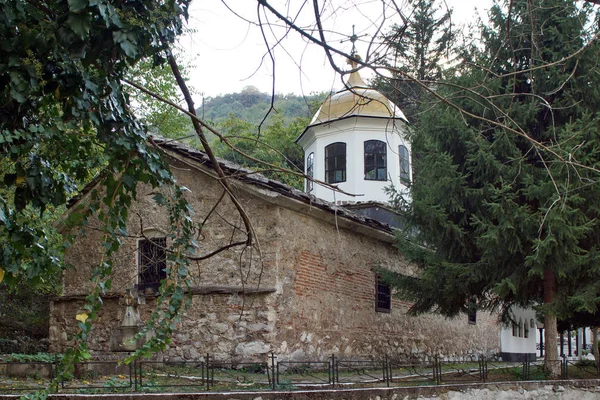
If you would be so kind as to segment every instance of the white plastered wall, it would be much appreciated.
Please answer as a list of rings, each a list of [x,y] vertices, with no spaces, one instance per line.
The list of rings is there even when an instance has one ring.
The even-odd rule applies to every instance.
[[[340,142],[346,143],[346,181],[334,184],[341,190],[357,196],[349,195],[335,191],[326,186],[315,183],[311,192],[316,197],[333,202],[349,202],[370,201],[389,202],[389,196],[384,192],[384,188],[392,183],[398,190],[407,191],[406,187],[400,180],[400,170],[398,149],[400,145],[406,146],[412,159],[411,146],[405,136],[405,123],[400,120],[377,118],[353,117],[311,127],[298,143],[305,149],[305,162],[310,153],[314,153],[314,162],[313,166],[314,178],[321,181],[325,181],[325,147],[333,143]],[[387,143],[387,165],[388,181],[364,180],[364,142],[369,140],[379,140]]]

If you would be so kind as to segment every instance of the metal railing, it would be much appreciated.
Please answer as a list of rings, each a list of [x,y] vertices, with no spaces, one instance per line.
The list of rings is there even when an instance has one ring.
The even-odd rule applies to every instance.
[[[504,362],[475,355],[471,361],[455,361],[434,357],[427,361],[404,362],[385,358],[377,360],[342,359],[334,355],[325,360],[305,361],[278,360],[274,354],[269,355],[262,361],[257,362],[214,359],[208,353],[203,359],[195,361],[166,360],[160,361],[141,360],[125,365],[120,361],[89,361],[75,364],[74,368],[60,378],[56,378],[59,362],[0,362],[0,393],[30,392],[48,387],[53,382],[52,390],[58,392],[85,392],[89,393],[116,392],[194,391],[261,390],[284,390],[357,387],[393,387],[527,380],[546,380],[548,375],[543,361]],[[560,370],[562,379],[600,379],[600,365],[596,361],[585,360],[575,361],[563,358],[553,361]]]

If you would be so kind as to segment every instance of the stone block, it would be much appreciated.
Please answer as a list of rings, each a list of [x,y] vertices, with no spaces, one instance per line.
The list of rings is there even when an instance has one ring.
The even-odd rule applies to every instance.
[[[264,354],[268,353],[270,350],[270,346],[262,341],[253,341],[255,342],[239,343],[235,348],[235,354],[244,357],[250,358],[257,355]]]

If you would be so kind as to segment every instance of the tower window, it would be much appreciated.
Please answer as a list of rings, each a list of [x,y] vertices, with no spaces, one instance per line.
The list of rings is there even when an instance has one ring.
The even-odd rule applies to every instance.
[[[400,145],[399,148],[400,170],[400,177],[401,181],[406,182],[410,182],[410,156],[408,148],[404,145]]]
[[[378,312],[391,313],[391,288],[389,284],[383,281],[379,275],[376,275],[376,311]]]
[[[523,337],[523,324],[522,319],[519,319],[518,328],[518,337]]]
[[[477,321],[477,303],[475,299],[472,299],[468,304],[468,323],[472,325],[476,325]]]
[[[346,143],[336,142],[325,147],[325,181],[328,183],[346,182]]]
[[[161,280],[166,279],[166,238],[162,237],[143,239],[138,242],[138,289],[142,291],[149,289],[158,290]]]
[[[313,183],[312,178],[314,177],[314,153],[311,152],[307,158],[306,166],[306,175],[311,179],[307,179],[306,188],[306,190],[309,194],[313,189]]]
[[[365,180],[370,180],[387,181],[387,167],[386,158],[387,147],[385,142],[377,140],[364,141],[364,176]]]

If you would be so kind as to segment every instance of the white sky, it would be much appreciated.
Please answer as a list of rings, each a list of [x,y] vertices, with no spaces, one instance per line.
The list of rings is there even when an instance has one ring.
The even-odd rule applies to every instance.
[[[183,56],[190,66],[190,83],[196,93],[195,97],[197,105],[201,104],[202,93],[207,96],[238,92],[245,86],[254,85],[261,91],[270,93],[273,82],[273,69],[261,31],[257,25],[257,2],[248,0],[198,0],[192,3],[189,26],[193,31],[180,40]],[[275,59],[275,92],[282,94],[309,94],[343,87],[340,80],[331,67],[322,48],[301,38],[297,32],[291,31],[273,51]],[[377,32],[377,26],[381,24],[383,7],[381,0],[327,0],[318,2],[324,4],[323,23],[330,45],[346,52],[351,50],[351,42],[339,43],[347,35],[351,35],[353,23],[357,34],[365,35],[357,44],[358,53],[364,58],[367,53],[368,42]],[[270,0],[272,4],[285,15],[297,15],[297,24],[304,28],[312,28],[314,24],[313,3],[302,0]],[[447,5],[454,9],[453,19],[455,23],[463,24],[475,21],[478,9],[480,15],[484,17],[491,0],[446,0]],[[265,32],[271,46],[284,36],[285,30],[274,15],[261,13],[262,22],[271,22]],[[396,12],[388,7],[384,30],[394,23],[402,23]],[[335,63],[343,68],[348,68],[342,56],[335,56]],[[407,0],[396,0],[401,8]],[[369,73],[362,72],[363,77],[369,78]]]

